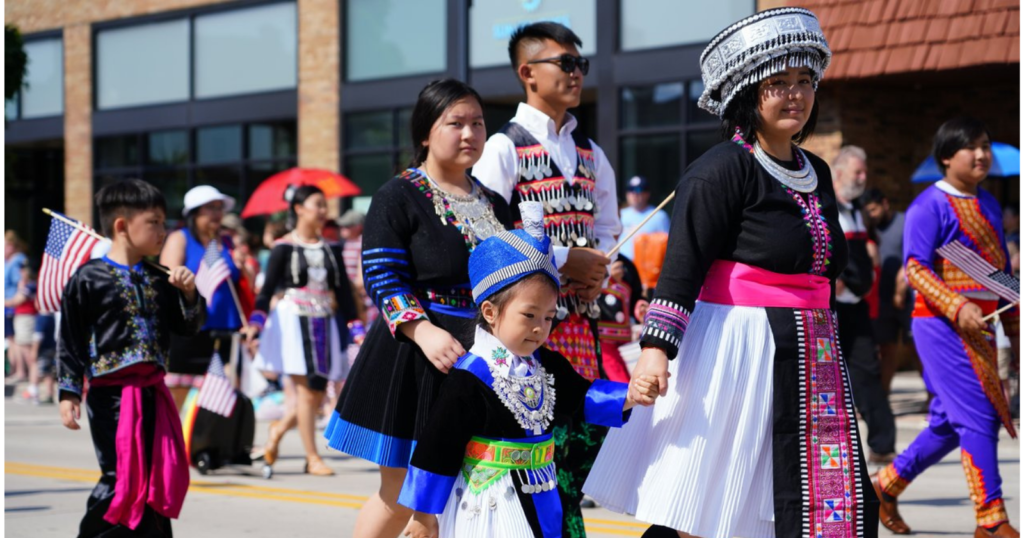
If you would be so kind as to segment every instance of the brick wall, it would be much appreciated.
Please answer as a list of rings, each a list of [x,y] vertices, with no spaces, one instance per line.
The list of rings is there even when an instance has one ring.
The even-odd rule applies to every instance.
[[[299,28],[298,125],[298,150],[299,166],[338,171],[340,166],[339,111],[339,71],[340,67],[339,36],[339,4],[337,0],[298,0]],[[332,215],[337,216],[340,207],[336,200],[332,200],[329,208]]]
[[[91,117],[92,81],[91,58],[91,25],[82,23],[64,28],[64,87],[65,109],[64,117],[65,175],[64,181],[65,197],[65,211],[68,216],[92,224],[92,140]]]
[[[5,13],[5,23],[17,25],[23,34],[109,20],[140,16],[211,4],[224,3],[232,0],[7,0],[4,7]]]
[[[906,207],[927,184],[911,184],[910,178],[917,166],[930,155],[934,133],[943,122],[960,115],[972,115],[984,121],[991,131],[994,140],[1020,147],[1020,84],[1015,81],[982,84],[983,78],[962,77],[951,71],[943,83],[925,85],[905,84],[901,85],[864,81],[824,81],[818,95],[820,105],[817,135],[804,146],[829,162],[844,143],[862,146],[868,154],[869,187],[881,188],[899,209]],[[1008,188],[1012,193],[1005,196],[1007,201],[1014,201],[1020,190],[1008,185],[1002,179],[992,179],[986,187],[997,191]],[[958,78],[963,79],[964,85],[953,84]],[[1018,66],[1006,67],[1015,72]]]

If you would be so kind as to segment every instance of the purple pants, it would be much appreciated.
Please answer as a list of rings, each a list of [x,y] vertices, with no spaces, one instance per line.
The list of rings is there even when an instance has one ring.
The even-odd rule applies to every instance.
[[[997,445],[1001,421],[998,413],[984,391],[961,339],[948,320],[940,318],[918,318],[913,321],[914,342],[924,367],[924,378],[927,388],[934,396],[930,406],[929,425],[891,465],[881,471],[881,481],[887,493],[896,496],[919,475],[957,447],[961,448],[961,458],[979,525],[989,526],[1007,520],[1002,500],[1001,479],[998,468]],[[992,355],[994,361],[995,351],[993,346]]]

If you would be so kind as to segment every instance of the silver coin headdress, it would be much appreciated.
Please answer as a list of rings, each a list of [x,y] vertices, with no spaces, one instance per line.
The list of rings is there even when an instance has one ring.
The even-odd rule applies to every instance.
[[[698,101],[699,107],[721,117],[734,97],[745,87],[758,83],[771,75],[793,67],[807,67],[813,72],[815,89],[830,63],[832,55],[817,18],[811,11],[801,8],[778,8],[755,14],[730,26],[718,34],[705,49],[700,58],[701,71],[705,88]]]

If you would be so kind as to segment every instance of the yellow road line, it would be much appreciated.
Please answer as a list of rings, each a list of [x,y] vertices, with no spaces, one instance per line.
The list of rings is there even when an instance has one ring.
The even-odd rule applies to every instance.
[[[233,497],[248,498],[359,509],[363,503],[350,501],[364,501],[368,498],[363,496],[241,484],[227,482],[193,481],[189,488],[201,493]],[[15,462],[5,462],[5,474],[10,474],[35,477],[84,482],[95,482],[101,473],[90,470],[47,466]],[[584,518],[588,532],[628,536],[641,536],[647,524],[613,520]],[[335,499],[348,499],[348,501]]]

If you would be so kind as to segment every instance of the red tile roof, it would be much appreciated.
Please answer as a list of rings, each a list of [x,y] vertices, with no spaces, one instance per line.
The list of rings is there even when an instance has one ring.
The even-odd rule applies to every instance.
[[[789,5],[809,8],[818,15],[834,55],[827,79],[859,78],[922,71],[946,70],[984,65],[1020,63],[1020,0],[790,0]]]

